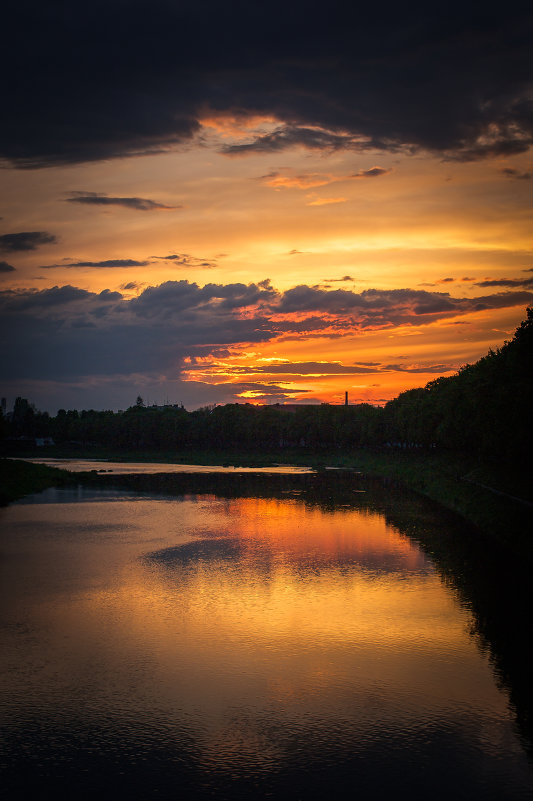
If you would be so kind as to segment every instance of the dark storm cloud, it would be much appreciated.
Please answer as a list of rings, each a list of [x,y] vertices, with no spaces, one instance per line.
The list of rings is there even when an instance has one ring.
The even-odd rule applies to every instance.
[[[6,234],[0,235],[0,251],[7,252],[17,252],[32,251],[45,244],[55,244],[57,241],[57,237],[47,232],[37,231],[23,232]]]
[[[98,296],[88,291],[68,285],[61,287],[55,286],[49,289],[41,290],[7,290],[0,293],[0,310],[7,314],[14,312],[34,312],[59,306],[69,305],[74,302],[82,300],[86,301]]]
[[[172,210],[180,208],[182,206],[168,206],[148,199],[136,197],[123,197],[111,196],[101,193],[77,191],[71,193],[71,197],[66,199],[66,202],[75,203],[92,206],[121,206],[130,209],[141,211]]]
[[[270,285],[251,284],[247,285],[240,283],[226,285],[214,284],[207,284],[203,287],[185,280],[167,282],[155,287],[149,287],[131,302],[133,311],[141,317],[172,317],[186,310],[194,309],[199,312],[210,314],[229,312],[257,304],[271,302],[277,298],[277,293]]]
[[[8,263],[4,261],[0,261],[0,273],[5,273],[15,271],[16,268]]]
[[[423,148],[460,161],[527,151],[533,139],[532,62],[531,56],[532,18],[530,4],[513,2],[503,7],[452,2],[444,4],[348,4],[342,0],[332,0],[326,8],[316,0],[229,5],[211,0],[200,2],[96,0],[71,4],[29,1],[8,4],[3,11],[3,29],[7,32],[0,56],[6,80],[2,97],[4,119],[0,134],[0,156],[22,168],[156,152],[187,143],[200,132],[200,118],[226,113],[241,117],[265,115],[279,122],[277,131],[259,131],[247,142],[236,141],[227,147],[227,153],[272,152],[294,145],[325,149],[379,147],[392,151],[402,148]]]
[[[244,342],[262,342],[272,338],[273,330],[267,317],[257,311],[252,317],[241,317],[238,312],[249,303],[259,304],[263,298],[270,298],[274,291],[240,284],[201,287],[184,282],[173,282],[146,289],[140,296],[129,301],[108,290],[98,294],[68,286],[39,291],[24,290],[0,292],[0,335],[15,343],[13,347],[0,351],[0,367],[3,375],[14,379],[25,378],[37,380],[92,375],[105,375],[170,371],[177,377],[183,357],[198,350],[218,351],[221,346]]]
[[[302,311],[308,312],[314,310],[327,311],[332,313],[345,312],[362,305],[361,296],[348,290],[327,290],[311,287],[307,285],[300,285],[285,292],[279,306],[279,311],[287,313]]]
[[[130,259],[112,259],[95,262],[91,261],[85,261],[65,263],[58,265],[41,265],[41,269],[55,269],[59,267],[66,268],[118,268],[141,267],[146,266],[150,263],[147,261],[141,261]]]
[[[100,292],[98,296],[101,300],[110,301],[114,301],[121,300],[123,297],[121,293],[117,291],[112,291],[108,289],[105,289]]]

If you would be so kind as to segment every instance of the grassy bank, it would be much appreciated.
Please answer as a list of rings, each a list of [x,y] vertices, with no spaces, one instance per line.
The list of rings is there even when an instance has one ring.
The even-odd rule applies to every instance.
[[[531,532],[532,498],[531,474],[507,469],[501,470],[495,465],[482,465],[474,458],[463,455],[447,454],[394,453],[384,454],[361,451],[355,458],[358,468],[368,475],[383,476],[397,481],[437,502],[460,515],[487,534],[520,550],[533,551],[533,536]]]
[[[38,492],[50,487],[72,484],[75,479],[72,474],[60,469],[9,459],[0,459],[0,506],[3,506],[26,495]]]

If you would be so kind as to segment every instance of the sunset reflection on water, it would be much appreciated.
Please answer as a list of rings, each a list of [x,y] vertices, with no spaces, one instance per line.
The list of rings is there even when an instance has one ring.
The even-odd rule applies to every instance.
[[[84,491],[74,499],[70,490],[49,492],[48,502],[22,503],[2,512],[6,532],[3,547],[9,567],[4,584],[8,673],[8,732],[15,733],[38,712],[52,733],[58,724],[72,728],[74,740],[91,726],[102,733],[94,748],[105,750],[109,729],[138,753],[150,752],[152,737],[169,750],[170,760],[194,765],[212,790],[221,775],[231,782],[272,781],[284,771],[299,771],[312,759],[329,770],[359,760],[386,764],[392,752],[405,748],[404,765],[423,758],[443,739],[454,739],[461,755],[466,743],[482,766],[503,749],[510,763],[501,762],[497,781],[507,781],[514,760],[524,769],[505,695],[496,685],[489,661],[471,634],[472,618],[418,546],[365,503],[327,510],[297,498],[137,498],[124,493]],[[458,754],[446,754],[452,765]]]

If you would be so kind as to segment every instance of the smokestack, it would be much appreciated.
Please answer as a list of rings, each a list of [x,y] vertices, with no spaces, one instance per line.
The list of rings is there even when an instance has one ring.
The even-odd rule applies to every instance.
[[[343,405],[348,406],[348,391],[345,391],[345,404]]]

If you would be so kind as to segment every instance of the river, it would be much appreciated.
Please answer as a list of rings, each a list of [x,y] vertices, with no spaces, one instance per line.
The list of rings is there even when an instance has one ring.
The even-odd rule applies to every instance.
[[[157,493],[115,486],[51,489],[0,510],[2,569],[1,655],[2,671],[2,765],[9,798],[77,798],[283,799],[386,798],[400,794],[415,799],[533,799],[533,764],[506,668],[480,623],[480,595],[467,571],[439,558],[437,541],[450,549],[470,533],[439,510],[395,488],[346,479],[340,491],[332,475],[323,495],[286,475],[270,488],[264,476],[264,491],[206,492]]]

